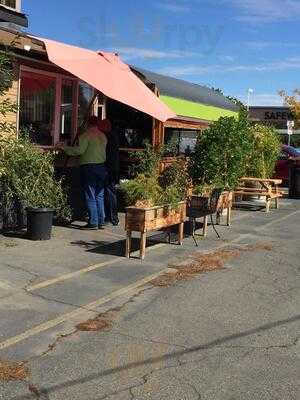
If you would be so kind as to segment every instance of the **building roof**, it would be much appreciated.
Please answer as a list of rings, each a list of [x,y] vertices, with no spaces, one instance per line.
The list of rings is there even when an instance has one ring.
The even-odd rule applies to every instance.
[[[267,106],[250,106],[250,110],[255,109],[263,109],[261,110],[269,109],[267,110],[271,109],[278,110],[284,109],[289,110],[290,108],[291,107],[287,105],[275,106],[271,106],[265,105]]]
[[[26,15],[17,11],[8,8],[4,6],[0,5],[0,22],[11,23],[24,27],[28,27],[28,20]]]
[[[238,108],[235,104],[224,96],[209,88],[201,85],[159,74],[139,68],[133,67],[136,71],[145,76],[147,80],[155,84],[158,88],[162,96],[167,96],[181,99],[193,102],[225,109],[230,111],[237,112]]]

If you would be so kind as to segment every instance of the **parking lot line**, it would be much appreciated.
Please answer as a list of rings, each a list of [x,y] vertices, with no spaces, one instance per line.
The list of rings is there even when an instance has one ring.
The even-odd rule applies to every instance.
[[[112,260],[86,267],[77,271],[58,276],[58,277],[54,278],[32,285],[26,287],[26,292],[30,292],[50,286],[56,284],[60,283],[69,279],[74,278],[83,274],[100,269],[106,266],[114,264],[121,261],[118,259],[119,258]]]
[[[41,333],[57,326],[63,323],[82,316],[82,319],[86,319],[89,312],[93,313],[97,313],[96,308],[105,304],[123,295],[128,295],[132,290],[133,294],[139,288],[143,286],[159,276],[164,273],[170,272],[170,268],[165,268],[165,269],[157,273],[148,276],[130,285],[113,292],[110,294],[88,304],[83,306],[76,310],[62,315],[56,318],[36,326],[20,334],[10,338],[0,343],[0,350],[2,350],[17,344],[31,337]]]
[[[255,229],[256,231],[260,231],[265,229],[275,224],[283,221],[288,219],[293,216],[300,213],[300,210],[297,210],[287,215],[283,216],[282,217],[271,221]]]
[[[58,277],[47,280],[36,284],[27,286],[26,291],[31,292],[56,284],[58,284],[70,279],[75,278],[84,274],[90,272],[118,263],[125,260],[121,257],[108,261],[96,264],[73,272],[58,276]],[[164,243],[159,243],[159,244],[149,247],[147,251],[160,248],[167,245]],[[132,253],[133,256],[137,256],[139,253],[139,251]]]

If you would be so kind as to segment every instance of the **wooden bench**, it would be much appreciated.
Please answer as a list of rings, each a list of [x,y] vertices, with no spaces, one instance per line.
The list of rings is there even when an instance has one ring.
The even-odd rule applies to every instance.
[[[236,197],[252,196],[265,197],[266,201],[266,212],[268,213],[270,210],[272,200],[275,200],[275,208],[278,209],[279,207],[279,198],[283,197],[283,193],[278,186],[283,183],[281,179],[271,179],[249,178],[241,178],[241,186],[236,189],[234,193],[234,204],[237,204]],[[248,184],[253,184],[261,187],[252,187],[244,186]]]

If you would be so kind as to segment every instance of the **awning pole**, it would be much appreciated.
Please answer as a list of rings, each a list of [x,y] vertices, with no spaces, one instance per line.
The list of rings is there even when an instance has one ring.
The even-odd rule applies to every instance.
[[[94,105],[95,101],[97,98],[99,94],[99,91],[95,91],[95,93],[91,100],[86,114],[84,119],[83,120],[82,124],[78,127],[77,132],[72,142],[72,146],[76,146],[75,145],[80,136],[82,131],[83,131],[86,126],[92,110],[92,108]],[[68,156],[66,156],[64,166],[66,169],[70,157]]]

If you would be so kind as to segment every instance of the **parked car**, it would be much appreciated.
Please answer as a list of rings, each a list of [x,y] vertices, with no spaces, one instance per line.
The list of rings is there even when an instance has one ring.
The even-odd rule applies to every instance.
[[[292,146],[284,145],[283,144],[281,154],[276,164],[275,173],[275,178],[282,179],[284,183],[287,183],[289,179],[289,159],[297,157],[300,157],[300,151]]]

